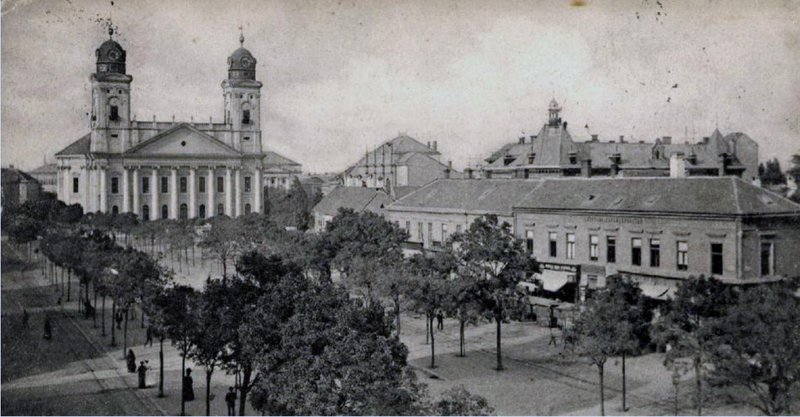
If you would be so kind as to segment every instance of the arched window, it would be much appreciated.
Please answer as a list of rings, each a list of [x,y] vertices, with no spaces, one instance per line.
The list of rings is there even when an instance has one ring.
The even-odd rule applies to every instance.
[[[168,206],[166,205],[162,205],[161,212],[161,218],[164,219],[168,219],[169,215]]]
[[[149,220],[150,216],[150,210],[148,205],[143,205],[142,208],[142,219],[145,220]]]
[[[224,215],[224,205],[221,203],[220,202],[217,206],[217,215]]]
[[[199,207],[199,217],[201,218],[205,218],[206,216],[206,209],[204,204],[201,204]]]
[[[183,203],[185,204],[181,204],[180,207],[179,217],[181,220],[185,220],[188,219],[188,208],[187,204]]]
[[[246,203],[245,206],[245,214],[250,214],[251,212],[251,205],[248,203]]]
[[[117,205],[113,205],[115,206],[112,206],[112,214],[115,215],[119,214],[119,209]]]

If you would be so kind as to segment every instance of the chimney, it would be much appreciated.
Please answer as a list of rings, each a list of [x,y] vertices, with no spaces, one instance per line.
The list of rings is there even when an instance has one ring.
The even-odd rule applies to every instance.
[[[519,138],[519,142],[517,143],[521,144],[524,144],[525,142],[525,138],[526,137],[522,136],[520,137]]]
[[[533,143],[534,139],[536,139],[537,136],[535,135],[530,135],[530,143]]]
[[[670,178],[686,178],[686,165],[684,155],[681,151],[676,153],[673,153],[670,157]]]
[[[433,141],[433,150],[436,151],[438,150],[438,141]]]
[[[430,150],[431,146],[431,142],[429,140],[427,143],[427,146]]]
[[[619,138],[619,143],[625,143],[624,136],[625,135],[620,135]]]
[[[451,178],[452,166],[452,161],[448,161],[448,164],[446,169],[444,170],[446,179],[450,179]]]
[[[727,175],[727,167],[730,161],[728,154],[723,152],[724,153],[719,154],[719,176],[723,176]]]
[[[582,176],[587,178],[591,177],[592,163],[591,159],[586,159],[582,161],[581,166],[581,174]]]
[[[591,136],[591,140],[592,142],[596,142],[600,139],[598,139],[598,134],[592,134]]]
[[[670,145],[672,144],[672,140],[671,136],[663,136],[661,139],[661,143],[665,144],[666,145]]]

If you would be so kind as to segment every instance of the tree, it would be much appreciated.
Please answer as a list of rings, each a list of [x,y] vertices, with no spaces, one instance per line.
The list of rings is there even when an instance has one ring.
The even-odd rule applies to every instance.
[[[162,309],[163,325],[172,343],[181,353],[181,378],[185,378],[185,361],[187,356],[192,349],[192,340],[198,328],[196,312],[199,300],[199,294],[190,287],[180,285],[167,289],[164,297],[160,297],[158,307]],[[181,415],[185,415],[185,399],[182,386],[181,405]]]
[[[494,413],[494,409],[489,405],[487,400],[480,396],[472,394],[462,386],[456,386],[442,393],[440,399],[433,403],[428,411],[431,415],[454,416],[473,416],[490,415]]]
[[[515,238],[508,223],[499,223],[496,215],[488,215],[477,219],[472,223],[466,233],[454,236],[454,242],[461,265],[459,271],[472,277],[475,282],[474,290],[476,295],[475,299],[483,313],[496,322],[496,344],[497,370],[503,370],[501,348],[502,322],[507,319],[509,314],[517,300],[514,288],[526,273],[533,270],[533,260],[529,259],[520,240]]]
[[[759,167],[759,172],[761,183],[764,185],[780,185],[786,183],[786,178],[781,169],[779,161],[776,158],[772,160],[768,160],[763,164],[764,168]]]
[[[227,290],[224,283],[219,280],[209,280],[199,298],[194,320],[198,327],[190,336],[190,342],[192,348],[188,356],[204,368],[206,375],[206,415],[210,415],[210,391],[212,375],[215,369],[221,362],[226,350],[226,336],[229,330],[225,327],[223,318],[227,307]]]
[[[791,162],[791,166],[786,172],[786,174],[792,177],[796,183],[800,183],[800,153],[792,155]]]
[[[438,253],[429,258],[424,255],[418,255],[411,259],[409,268],[410,272],[405,290],[405,294],[409,302],[409,309],[425,315],[430,338],[431,354],[430,368],[435,368],[435,354],[434,321],[437,311],[443,308],[447,294],[447,281],[455,266],[448,254],[444,253]]]
[[[709,355],[713,349],[712,328],[713,321],[724,316],[729,308],[736,303],[736,295],[732,290],[717,279],[702,276],[682,282],[679,286],[674,298],[667,306],[665,314],[661,317],[654,328],[654,337],[662,344],[668,345],[664,364],[669,368],[680,365],[682,358],[691,360],[695,378],[697,415],[702,415],[703,397],[703,384],[709,361]]]
[[[210,220],[211,229],[204,234],[199,244],[199,246],[205,249],[210,255],[218,260],[222,267],[223,274],[223,279],[227,278],[227,265],[229,261],[234,260],[240,248],[240,241],[243,231],[239,224],[234,220],[226,216],[217,216]]]
[[[736,304],[727,309],[726,314],[714,322],[713,341],[716,348],[711,351],[712,368],[710,378],[713,385],[742,385],[755,395],[754,405],[766,415],[791,415],[794,390],[800,377],[800,303],[795,293],[797,286],[787,283],[777,283],[750,288],[744,291]]]
[[[605,415],[604,367],[608,359],[632,348],[636,342],[633,337],[634,329],[631,323],[625,320],[627,307],[620,286],[613,290],[613,279],[610,283],[610,287],[596,292],[592,298],[587,301],[576,322],[575,329],[578,338],[577,353],[581,356],[588,358],[592,365],[596,366],[598,371],[601,415]]]
[[[357,213],[350,209],[340,209],[338,213],[332,220],[327,229],[328,237],[335,254],[331,262],[332,266],[349,275],[355,259],[366,259],[375,264],[384,265],[398,265],[403,258],[401,244],[407,240],[408,234],[396,225],[385,220],[382,216],[368,211]]]

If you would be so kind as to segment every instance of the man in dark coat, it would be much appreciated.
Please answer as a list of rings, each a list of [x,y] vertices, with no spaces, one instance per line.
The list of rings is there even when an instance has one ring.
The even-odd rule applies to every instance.
[[[189,368],[186,369],[186,374],[183,379],[183,385],[182,389],[183,393],[183,397],[185,401],[193,401],[195,397],[194,398],[193,385],[193,379],[191,376],[192,370]]]
[[[228,392],[225,397],[225,401],[227,406],[228,416],[235,416],[235,406],[237,398],[237,395],[234,387],[230,387]]]
[[[146,377],[147,367],[145,361],[141,361],[139,367],[137,371],[138,373],[138,385],[140,389],[142,389],[146,388]]]

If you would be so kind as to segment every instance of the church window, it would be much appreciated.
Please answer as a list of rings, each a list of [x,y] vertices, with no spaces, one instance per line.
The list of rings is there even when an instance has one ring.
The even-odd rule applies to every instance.
[[[199,179],[199,192],[204,193],[206,192],[206,178],[201,176]]]
[[[110,108],[109,120],[114,121],[118,120],[119,119],[118,106],[114,105],[111,105]]]
[[[217,177],[217,192],[219,193],[223,193],[224,191],[224,178],[220,176],[221,177]]]
[[[164,176],[162,176],[161,179],[161,193],[167,193],[169,192],[168,181],[168,177]]]
[[[250,137],[248,136],[246,136],[242,139],[245,141],[249,141],[250,139]]]
[[[149,213],[149,206],[147,205],[143,205],[142,210],[142,218],[143,220],[147,220],[150,218]]]
[[[180,212],[179,217],[181,220],[185,220],[188,219],[188,208],[187,204],[184,203],[180,205],[180,209],[179,210]]]
[[[142,193],[145,194],[149,194],[150,190],[150,185],[149,178],[147,177],[143,177],[142,180]]]
[[[246,205],[245,203],[245,214],[250,214],[251,212],[251,206],[248,202]]]
[[[246,110],[243,110],[242,120],[242,124],[250,124],[250,110],[244,109]]]
[[[161,210],[161,218],[163,219],[167,219],[168,217],[168,206],[166,205],[162,205]]]
[[[181,177],[180,180],[180,192],[183,193],[187,193],[187,178],[185,177]]]
[[[221,203],[220,202],[217,206],[217,215],[224,215],[224,205]]]
[[[250,176],[246,176],[245,178],[244,176],[244,192],[248,193],[251,192],[251,178]]]
[[[119,192],[119,178],[117,177],[112,177],[111,180],[111,193],[114,194],[118,194]]]
[[[201,204],[199,207],[199,217],[201,218],[205,218],[206,216],[206,209],[205,205]]]
[[[113,205],[115,206],[112,206],[112,214],[115,215],[119,214],[119,209],[117,205]]]
[[[79,178],[75,177],[73,178],[72,187],[72,192],[75,193],[79,193]]]

